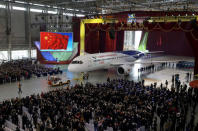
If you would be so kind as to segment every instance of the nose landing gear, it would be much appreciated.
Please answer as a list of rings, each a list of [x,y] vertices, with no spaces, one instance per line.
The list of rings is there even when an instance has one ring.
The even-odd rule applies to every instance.
[[[88,80],[89,76],[89,75],[86,71],[86,73],[83,72],[82,74],[83,80]]]

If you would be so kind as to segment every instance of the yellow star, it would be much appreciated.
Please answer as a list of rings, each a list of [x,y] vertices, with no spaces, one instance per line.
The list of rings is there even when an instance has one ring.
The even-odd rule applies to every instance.
[[[48,40],[48,37],[46,36],[43,38],[46,40]]]

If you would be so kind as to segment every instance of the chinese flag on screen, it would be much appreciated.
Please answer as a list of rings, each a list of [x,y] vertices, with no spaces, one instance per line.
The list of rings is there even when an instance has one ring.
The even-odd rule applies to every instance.
[[[67,48],[69,37],[70,36],[55,33],[47,32],[42,32],[40,33],[41,41],[41,50],[53,49],[52,50],[62,49],[66,50]]]

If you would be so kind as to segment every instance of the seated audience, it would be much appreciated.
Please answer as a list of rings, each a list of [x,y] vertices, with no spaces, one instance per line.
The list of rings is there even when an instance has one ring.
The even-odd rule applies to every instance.
[[[46,67],[42,65],[39,65],[32,63],[32,61],[28,59],[26,60],[16,60],[7,62],[0,65],[0,84],[2,84],[6,82],[20,81],[22,77],[25,79],[29,79],[34,75],[38,77],[43,76],[47,76],[47,74],[53,75],[54,74],[62,74],[62,72],[59,68],[55,69]]]
[[[191,131],[197,130],[197,124],[195,124],[195,109],[197,104],[198,94],[197,90],[191,88],[187,89],[182,87],[179,91],[171,90],[162,86],[161,88],[153,86],[144,86],[141,82],[137,82],[120,79],[116,79],[112,80],[108,79],[108,82],[95,85],[88,83],[84,85],[76,85],[70,89],[58,89],[45,93],[41,93],[41,95],[33,95],[20,99],[19,98],[3,101],[0,105],[0,127],[4,127],[6,119],[22,129],[33,130],[33,128],[41,131],[45,130],[49,131],[53,130],[57,131],[62,130],[70,130],[85,131],[86,124],[93,123],[93,130],[103,131],[109,128],[113,128],[114,131],[118,130],[125,131],[134,131],[139,130],[154,131],[158,130],[157,124],[161,130],[167,131],[186,130],[186,128]],[[190,121],[187,121],[187,112],[192,112],[190,119]],[[19,123],[23,123],[21,127]],[[21,119],[18,119],[20,115]]]

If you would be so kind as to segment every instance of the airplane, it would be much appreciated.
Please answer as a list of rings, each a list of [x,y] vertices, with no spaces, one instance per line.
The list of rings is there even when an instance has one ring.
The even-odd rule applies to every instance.
[[[74,72],[78,73],[83,72],[88,72],[96,70],[113,68],[117,67],[117,73],[120,75],[129,75],[129,74],[131,71],[131,65],[135,63],[134,62],[146,55],[152,53],[157,53],[162,51],[150,52],[143,52],[135,50],[130,50],[128,51],[109,52],[102,53],[88,54],[87,54],[74,58],[72,62],[69,64],[68,69],[70,72]]]

